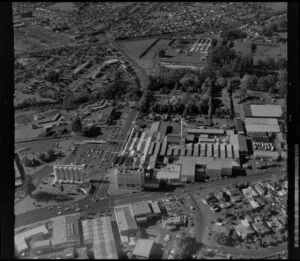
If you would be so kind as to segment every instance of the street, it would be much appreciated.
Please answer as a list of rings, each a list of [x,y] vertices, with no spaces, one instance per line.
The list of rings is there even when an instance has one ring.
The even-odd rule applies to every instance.
[[[143,200],[151,200],[158,199],[162,198],[165,194],[165,192],[148,192],[143,191],[143,192],[126,195],[115,196],[100,200],[92,204],[91,199],[96,196],[92,195],[89,195],[85,198],[77,202],[70,203],[70,205],[76,205],[85,212],[91,211],[90,209],[86,209],[86,205],[93,205],[94,212],[99,210],[99,209],[108,207],[108,203],[111,206],[126,204]],[[211,189],[220,187],[227,186],[236,182],[249,182],[258,180],[269,179],[276,175],[282,174],[281,172],[273,173],[261,174],[261,173],[248,176],[239,177],[232,179],[224,179],[211,182],[191,184],[186,186],[185,190],[187,190],[189,195],[192,197],[192,193],[196,191],[201,187],[201,190],[205,190],[209,191]],[[15,222],[15,227],[23,226],[32,223],[37,222],[41,220],[48,219],[57,215],[59,211],[56,206],[49,210],[48,211],[48,207],[42,208],[17,215]],[[106,197],[106,191],[108,187],[108,183],[101,183],[99,187],[99,191],[95,192],[98,196],[102,197]],[[62,211],[62,215],[70,214],[74,213],[77,206],[74,208],[66,211]],[[182,194],[184,189],[182,188],[178,188],[172,193],[173,195]],[[198,239],[201,243],[201,236],[204,227],[199,227],[198,232]],[[199,211],[199,218],[201,219],[200,209]]]

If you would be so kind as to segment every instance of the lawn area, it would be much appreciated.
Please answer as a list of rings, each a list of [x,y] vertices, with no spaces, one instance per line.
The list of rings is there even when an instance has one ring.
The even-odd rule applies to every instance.
[[[147,39],[132,41],[127,41],[119,42],[119,44],[123,46],[125,51],[132,57],[135,59],[139,57],[153,42],[157,40],[157,38],[151,38]]]
[[[254,60],[263,60],[269,57],[273,58],[280,57],[287,57],[287,45],[285,44],[263,44],[255,43],[257,47],[257,49],[254,55]],[[233,47],[236,52],[240,52],[243,55],[251,55],[251,42],[242,42],[234,41],[234,47]]]

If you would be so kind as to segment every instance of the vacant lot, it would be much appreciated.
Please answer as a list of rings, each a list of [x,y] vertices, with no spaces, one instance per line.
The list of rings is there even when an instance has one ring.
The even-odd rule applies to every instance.
[[[21,53],[27,51],[34,51],[39,50],[45,48],[51,48],[66,44],[70,42],[70,39],[62,35],[57,33],[51,32],[40,27],[31,25],[21,28],[15,29],[14,34],[14,46],[16,54]]]

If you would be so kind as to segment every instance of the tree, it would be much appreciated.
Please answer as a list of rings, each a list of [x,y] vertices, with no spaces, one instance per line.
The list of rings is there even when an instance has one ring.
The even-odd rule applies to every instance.
[[[255,43],[251,43],[251,51],[252,55],[254,55],[257,49],[257,45]]]
[[[85,136],[90,137],[94,137],[98,136],[101,132],[101,131],[100,127],[99,127],[95,125],[85,125],[82,129],[82,134]]]
[[[51,82],[52,86],[53,84],[58,82],[60,77],[59,73],[52,70],[45,76],[45,78],[46,80],[50,82]]]
[[[143,94],[142,97],[139,102],[138,107],[138,108],[140,111],[145,113],[146,112],[149,110],[150,104],[153,99],[153,95],[151,91],[147,89],[146,89]]]
[[[73,132],[77,133],[81,132],[82,126],[81,120],[80,119],[78,115],[77,115],[73,121],[72,124],[72,129],[71,127],[72,131],[75,131]]]
[[[232,96],[232,92],[231,79],[228,79],[227,82],[227,92],[229,96],[230,104],[230,111],[231,115],[234,115],[234,108]]]
[[[159,58],[160,57],[164,57],[166,52],[164,49],[160,49],[158,53]]]
[[[209,124],[212,126],[213,124],[213,84],[211,79],[209,77],[208,84],[208,88],[209,104],[209,111],[208,111],[210,122]]]
[[[278,88],[279,94],[283,97],[285,97],[287,93],[287,87],[288,83],[287,78],[287,72],[286,70],[282,72],[279,75],[279,79]]]
[[[36,188],[37,187],[33,184],[33,180],[32,176],[26,175],[25,174],[25,178],[23,184],[23,188],[26,194],[27,194],[31,197],[32,197],[32,193]]]
[[[241,89],[240,101],[244,100],[246,96],[247,92],[247,90],[251,90],[255,89],[256,83],[257,83],[257,79],[256,75],[251,75],[247,74],[242,78],[240,87]]]

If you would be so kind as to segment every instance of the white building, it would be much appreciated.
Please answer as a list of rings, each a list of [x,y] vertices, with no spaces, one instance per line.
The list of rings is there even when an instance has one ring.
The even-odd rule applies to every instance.
[[[85,181],[85,177],[86,175],[84,169],[85,166],[83,165],[54,165],[53,168],[55,177],[54,182],[67,182],[82,183]]]

